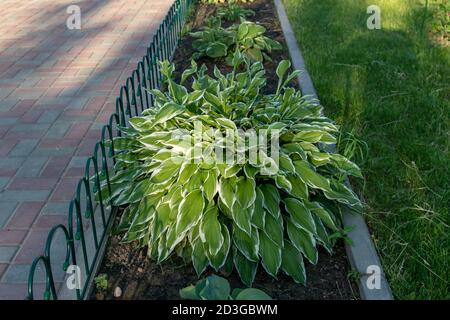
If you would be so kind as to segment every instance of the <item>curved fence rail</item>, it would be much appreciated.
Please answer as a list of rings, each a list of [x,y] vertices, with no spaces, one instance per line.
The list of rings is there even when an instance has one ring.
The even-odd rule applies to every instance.
[[[103,254],[107,239],[108,232],[113,222],[117,209],[109,199],[112,192],[110,178],[114,172],[115,156],[114,144],[112,138],[116,136],[122,136],[121,128],[127,128],[129,118],[139,115],[143,111],[153,105],[153,97],[147,91],[161,86],[161,76],[158,66],[158,61],[165,60],[170,60],[175,50],[188,14],[192,0],[175,0],[157,31],[145,55],[120,90],[119,95],[116,99],[116,112],[112,114],[107,124],[102,128],[100,141],[96,143],[93,154],[86,162],[85,173],[78,183],[74,197],[70,203],[68,215],[67,226],[60,224],[53,227],[49,232],[45,246],[44,254],[34,259],[28,277],[28,294],[26,298],[31,300],[35,299],[34,288],[38,272],[40,281],[44,283],[44,290],[42,298],[46,300],[64,298],[87,299],[94,280],[95,273]],[[59,297],[61,291],[57,289],[57,283],[70,287],[72,297]],[[53,249],[57,244],[61,247],[59,259],[53,257]],[[54,278],[56,271],[63,275],[59,279]]]

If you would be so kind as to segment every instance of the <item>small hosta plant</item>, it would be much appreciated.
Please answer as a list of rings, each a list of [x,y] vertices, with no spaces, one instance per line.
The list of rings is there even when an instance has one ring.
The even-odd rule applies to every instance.
[[[193,57],[196,59],[202,56],[207,56],[211,58],[227,58],[230,64],[233,53],[238,50],[248,58],[254,61],[270,60],[269,53],[273,50],[277,50],[282,48],[279,42],[275,41],[264,35],[266,31],[265,27],[256,23],[242,20],[240,24],[234,25],[224,29],[220,24],[220,21],[215,20],[215,24],[203,27],[201,31],[191,33],[191,36],[195,39],[192,44],[196,52]]]
[[[212,275],[200,280],[195,285],[191,285],[180,290],[180,296],[182,299],[197,300],[272,300],[270,296],[263,291],[255,288],[245,288],[247,289],[236,288],[231,291],[230,283],[224,278],[214,275]]]
[[[123,129],[125,136],[113,139],[116,152],[115,176],[111,178],[112,200],[116,206],[127,205],[116,231],[124,233],[123,242],[135,241],[142,246],[148,246],[148,256],[160,263],[175,254],[192,263],[199,276],[209,265],[216,270],[231,271],[234,265],[244,284],[251,286],[259,264],[274,278],[282,270],[297,282],[304,283],[306,279],[303,258],[314,264],[318,261],[317,247],[321,245],[330,251],[332,247],[330,236],[341,229],[341,208],[346,207],[356,211],[361,211],[361,204],[358,198],[344,183],[346,175],[361,176],[359,167],[341,155],[327,152],[324,146],[335,143],[338,130],[331,120],[321,115],[321,106],[312,103],[297,90],[286,86],[299,72],[288,73],[290,61],[282,61],[277,68],[279,83],[275,93],[267,95],[261,93],[266,83],[262,62],[251,63],[237,50],[232,59],[233,71],[225,76],[216,67],[213,78],[207,74],[205,65],[199,68],[195,63],[182,74],[180,84],[173,80],[174,67],[167,62],[161,63],[160,68],[167,86],[165,91],[151,90],[156,99],[156,105],[130,120],[131,127]],[[185,88],[183,84],[189,77],[193,78],[192,89]],[[101,189],[106,199],[108,191],[106,186]]]
[[[237,2],[238,1],[230,1],[226,6],[218,8],[217,12],[217,16],[225,20],[230,21],[236,21],[240,19],[241,18],[245,19],[246,17],[255,15],[254,11],[250,9],[246,9],[240,6]]]

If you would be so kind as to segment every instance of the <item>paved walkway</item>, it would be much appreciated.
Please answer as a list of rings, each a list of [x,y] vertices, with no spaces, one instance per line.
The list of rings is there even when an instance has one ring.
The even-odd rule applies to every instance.
[[[0,23],[0,299],[22,299],[26,294],[26,280],[30,264],[35,256],[41,254],[48,231],[55,223],[65,223],[69,200],[73,197],[76,183],[81,175],[87,156],[91,155],[95,143],[100,137],[100,128],[114,111],[114,100],[123,84],[145,52],[151,37],[164,17],[173,0],[9,0],[1,0],[0,5],[1,18]],[[69,5],[78,5],[81,9],[81,30],[68,30],[65,23],[69,15],[66,11]]]

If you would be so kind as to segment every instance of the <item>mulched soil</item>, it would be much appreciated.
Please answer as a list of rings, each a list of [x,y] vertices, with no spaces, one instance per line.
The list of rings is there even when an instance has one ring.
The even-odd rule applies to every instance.
[[[99,272],[108,276],[108,289],[104,292],[93,292],[91,299],[179,299],[179,289],[199,281],[192,265],[185,265],[180,258],[172,258],[160,265],[148,259],[146,255],[146,248],[137,248],[135,244],[120,244],[119,236],[112,236],[109,241],[105,256]],[[323,250],[319,250],[319,261],[317,265],[312,265],[305,261],[307,276],[307,286],[296,284],[291,278],[280,273],[277,280],[271,277],[260,266],[254,282],[254,287],[262,289],[275,299],[283,300],[302,299],[359,299],[357,285],[348,279],[350,268],[346,255],[343,242],[339,241],[335,246],[333,256]],[[257,12],[255,16],[249,18],[249,20],[258,22],[265,26],[267,30],[266,35],[280,42],[286,49],[272,52],[271,56],[273,60],[264,62],[267,78],[266,93],[273,93],[278,81],[275,71],[278,64],[281,60],[289,58],[282,32],[272,0],[258,0],[253,3],[240,4]],[[192,39],[187,35],[181,41],[173,59],[178,72],[190,66],[190,60],[194,51],[191,46]],[[199,5],[189,23],[192,31],[199,29],[207,17],[214,13],[217,7],[213,5]],[[205,63],[211,73],[215,63],[224,74],[231,69],[224,61],[214,62],[206,57],[196,62],[200,65]],[[235,271],[227,277],[233,287],[244,287]],[[120,298],[114,298],[114,292],[118,286],[122,292]],[[204,275],[214,272],[209,269]]]

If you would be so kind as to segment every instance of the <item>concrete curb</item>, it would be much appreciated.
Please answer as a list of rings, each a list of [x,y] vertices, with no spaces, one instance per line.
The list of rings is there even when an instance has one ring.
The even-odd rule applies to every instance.
[[[352,214],[349,210],[345,210],[343,218],[343,225],[349,227],[353,227],[353,229],[348,235],[354,245],[346,245],[346,251],[352,268],[362,275],[358,284],[361,297],[364,300],[392,300],[393,298],[390,287],[387,281],[379,258],[363,216],[361,215]],[[300,70],[301,73],[298,79],[300,89],[303,95],[308,95],[314,103],[320,103],[310,76],[307,70],[306,65],[299,47],[293,30],[288,19],[282,0],[274,0],[280,23],[288,48],[294,69]],[[374,266],[379,268],[380,276],[380,285],[379,289],[369,289],[367,285],[367,281],[371,274],[366,274],[373,271],[368,270],[368,266]],[[336,147],[332,147],[330,151],[334,151]]]

